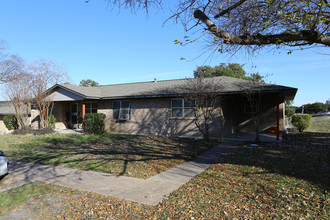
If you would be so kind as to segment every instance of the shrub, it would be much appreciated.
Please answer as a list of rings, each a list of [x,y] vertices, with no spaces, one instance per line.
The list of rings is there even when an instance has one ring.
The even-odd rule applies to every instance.
[[[18,122],[16,116],[14,115],[7,115],[3,117],[3,121],[5,125],[8,130],[14,130],[18,128],[19,126],[18,127]]]
[[[105,117],[105,114],[101,113],[86,113],[85,116],[84,122],[83,124],[86,132],[94,134],[103,134],[104,132],[105,125],[104,121]]]
[[[310,127],[311,121],[311,115],[307,114],[296,114],[292,116],[292,121],[291,121],[294,126],[300,131],[298,132],[301,132],[307,128],[309,125]]]
[[[48,116],[48,124],[49,128],[54,129],[55,129],[56,118],[54,118],[56,117],[52,114]]]

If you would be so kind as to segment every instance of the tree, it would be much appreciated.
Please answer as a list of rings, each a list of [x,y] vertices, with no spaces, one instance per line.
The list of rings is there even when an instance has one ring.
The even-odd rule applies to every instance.
[[[327,106],[323,103],[320,102],[316,102],[311,104],[309,103],[310,104],[305,104],[300,107],[301,108],[297,108],[296,112],[302,113],[301,112],[309,114],[316,114],[322,111],[326,111],[327,110]]]
[[[292,106],[292,101],[285,100],[287,101],[283,102],[285,103],[285,115],[289,118],[290,118],[294,115],[297,108],[298,107]]]
[[[24,64],[25,66],[24,60],[20,57],[16,55],[9,55],[4,53],[5,48],[4,44],[6,44],[2,41],[0,41],[0,84],[8,82],[12,80],[17,77],[19,77],[22,72],[24,72]]]
[[[241,65],[237,63],[230,63],[228,64],[222,63],[218,66],[213,67],[204,65],[205,66],[198,66],[194,72],[193,71],[194,77],[195,78],[207,77],[222,76],[226,76],[243,79],[251,80],[257,82],[264,82],[263,78],[258,72],[247,75],[246,71],[243,69],[243,65]]]
[[[230,63],[228,64],[222,63],[218,66],[213,67],[207,66],[199,66],[193,73],[195,78],[205,77],[224,76],[228,76],[236,78],[245,78],[246,73],[244,69],[243,70],[242,65],[235,63]]]
[[[312,45],[315,46],[330,46],[330,4],[328,0],[296,0],[292,1],[284,0],[213,0],[185,0],[178,1],[175,7],[171,9],[172,15],[168,20],[173,19],[177,21],[181,21],[186,31],[191,31],[193,39],[186,36],[184,42],[176,41],[176,43],[184,44],[197,41],[202,35],[208,35],[212,42],[211,45],[216,47],[219,52],[224,52],[243,48],[249,51],[254,51],[266,45],[274,45],[279,48],[285,45],[295,48],[307,48]],[[134,9],[146,9],[147,13],[149,8],[156,6],[164,8],[164,1],[160,0],[107,0],[110,4],[127,7]]]
[[[256,143],[260,143],[260,119],[261,117],[260,106],[262,98],[262,91],[259,89],[258,89],[261,84],[261,83],[251,80],[249,82],[248,90],[245,91],[245,94],[250,106],[249,105],[251,112],[250,110],[251,119],[254,124],[255,128],[255,132],[256,136],[255,141]]]
[[[307,114],[296,114],[292,116],[292,124],[296,127],[298,128],[299,132],[303,132],[303,130],[304,130],[310,126],[311,122],[311,115]]]
[[[221,104],[221,96],[214,93],[215,87],[219,87],[220,83],[216,84],[211,79],[203,78],[197,78],[195,79],[187,79],[186,83],[181,87],[177,89],[177,93],[181,95],[186,103],[189,103],[190,106],[193,106],[195,116],[193,120],[196,126],[203,135],[205,141],[209,141],[210,133],[209,135],[210,123],[211,123],[216,121],[218,116],[220,116],[220,120],[223,129],[225,121]]]
[[[1,40],[0,45],[0,84],[5,84],[2,88],[6,97],[8,98],[13,105],[15,109],[17,121],[20,128],[26,128],[29,122],[28,121],[29,107],[31,99],[31,93],[30,89],[31,75],[27,71],[26,66],[24,60],[20,57],[16,55],[9,55],[4,53],[5,48],[5,42]]]
[[[2,88],[4,93],[14,106],[16,113],[16,117],[20,128],[26,128],[29,124],[28,115],[31,104],[35,105],[40,112],[41,127],[49,127],[49,116],[51,116],[53,105],[51,98],[47,93],[47,89],[54,84],[67,82],[69,78],[63,67],[51,61],[45,60],[41,60],[28,65],[25,62],[22,58],[16,55],[6,54],[3,52],[5,48],[3,40],[0,43],[0,83],[4,84]]]
[[[40,115],[40,122],[41,128],[45,128],[50,126],[50,119],[52,119],[52,114],[54,103],[52,98],[47,90],[50,87],[55,84],[67,82],[69,79],[67,73],[63,67],[51,61],[45,60],[39,60],[41,61],[35,62],[28,66],[28,70],[31,76],[31,84],[30,86],[33,98],[32,102],[36,106],[39,111]]]
[[[99,86],[99,82],[98,84],[97,82],[90,79],[85,79],[87,80],[81,80],[79,86],[90,87],[94,87]]]
[[[265,83],[264,78],[266,77],[261,75],[258,73],[257,71],[257,73],[253,73],[246,77],[244,78],[251,81]]]
[[[31,79],[31,75],[28,73],[24,72],[20,72],[19,77],[15,77],[15,80],[11,80],[5,84],[4,91],[10,101],[13,105],[15,109],[17,121],[19,126],[19,128],[23,129],[28,127],[29,123],[28,117],[29,113],[29,109],[32,98],[31,89],[30,91]]]

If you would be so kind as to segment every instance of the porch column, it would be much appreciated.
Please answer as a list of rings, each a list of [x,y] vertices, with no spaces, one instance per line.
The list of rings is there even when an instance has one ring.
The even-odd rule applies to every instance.
[[[277,99],[276,104],[277,102],[276,109],[276,121],[277,125],[276,129],[277,127],[276,132],[276,140],[279,140],[279,133],[280,135],[279,126],[279,122],[280,118],[279,115],[280,117],[279,107],[280,103],[279,102],[279,96],[278,94]]]
[[[85,116],[85,100],[82,105],[82,117],[83,129],[83,133],[85,133],[85,128],[84,124]]]
[[[42,112],[43,120],[45,120],[46,113],[45,112],[45,104],[43,104],[42,108]]]

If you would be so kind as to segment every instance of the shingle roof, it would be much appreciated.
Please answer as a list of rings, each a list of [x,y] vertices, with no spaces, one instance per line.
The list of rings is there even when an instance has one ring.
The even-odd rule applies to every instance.
[[[117,84],[94,87],[85,87],[68,84],[56,85],[50,89],[54,89],[58,86],[80,95],[87,99],[111,99],[132,98],[155,97],[171,97],[176,96],[180,93],[184,93],[183,88],[187,87],[187,81],[190,80],[194,81],[198,79],[179,79],[177,80],[172,80],[141,82],[137,83]],[[243,93],[250,90],[258,90],[266,92],[279,92],[279,91],[293,99],[297,90],[296,88],[289,87],[271,84],[259,83],[252,83],[251,81],[240,79],[224,76],[217,77],[207,78],[202,79],[204,83],[212,85],[213,92],[221,94],[236,94]]]
[[[0,115],[9,115],[16,114],[15,111],[15,109],[13,105],[9,102],[5,101],[1,101],[0,104]]]

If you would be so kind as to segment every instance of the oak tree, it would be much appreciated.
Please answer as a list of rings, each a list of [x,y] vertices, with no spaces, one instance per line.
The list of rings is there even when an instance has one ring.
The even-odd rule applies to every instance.
[[[235,78],[245,79],[257,82],[264,82],[264,76],[260,75],[258,72],[250,74],[249,74],[243,69],[243,65],[241,65],[237,63],[231,63],[227,64],[225,63],[221,63],[220,65],[212,67],[207,65],[202,66],[198,66],[194,72],[193,71],[194,78],[208,77],[223,76],[227,76]]]
[[[85,79],[87,80],[81,80],[79,86],[90,87],[100,86],[98,85],[100,84],[96,82],[96,81],[89,79]]]

